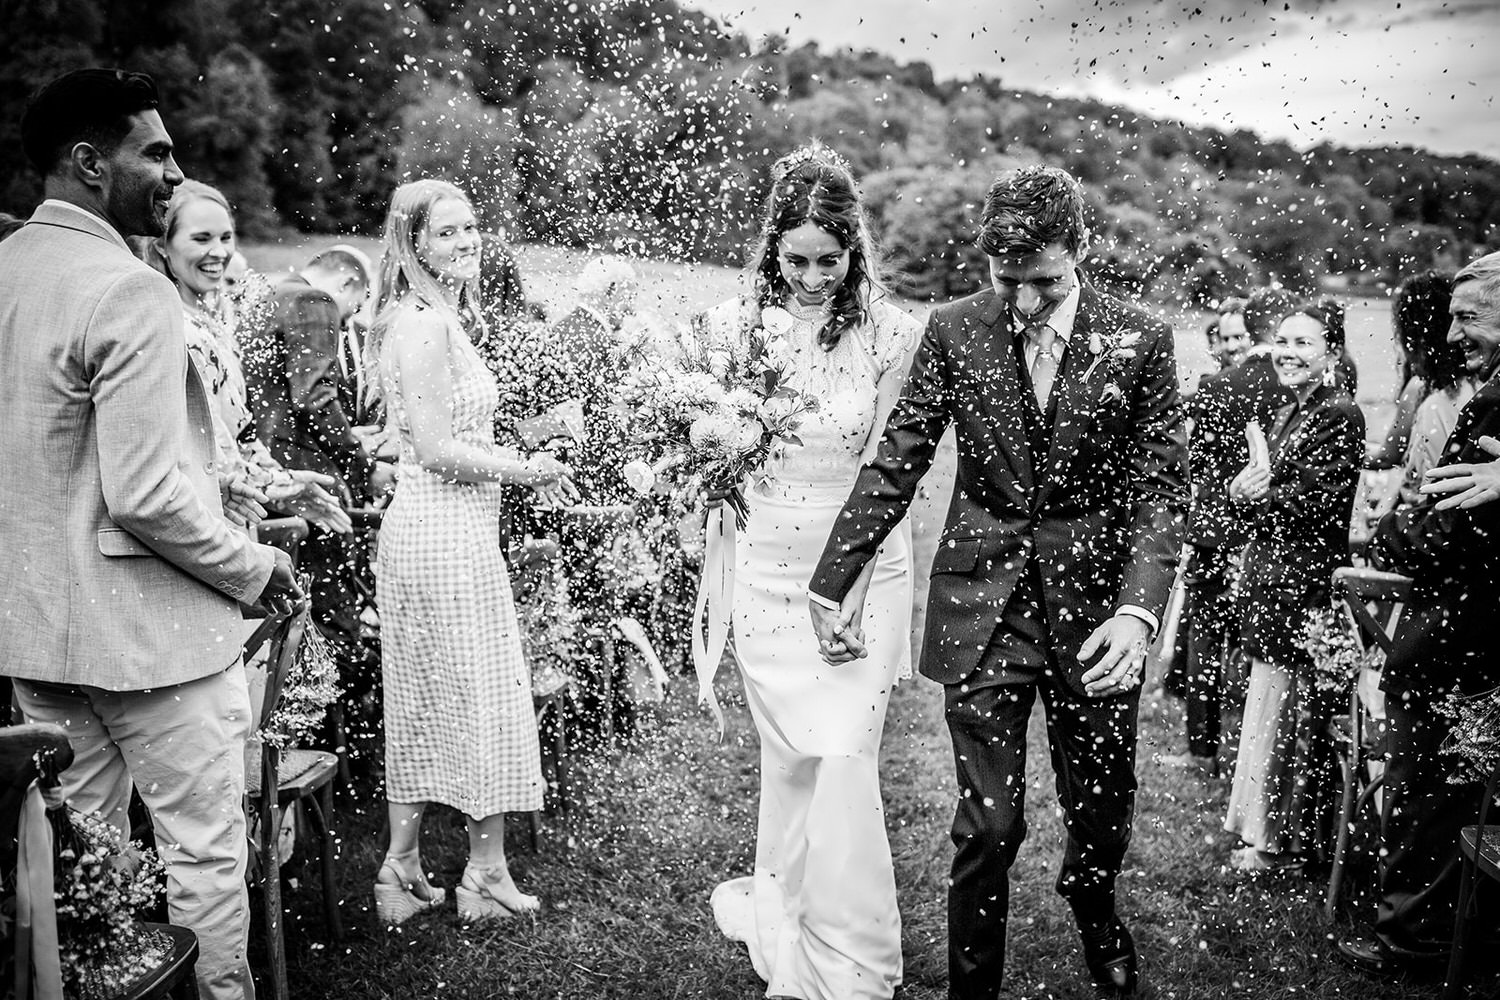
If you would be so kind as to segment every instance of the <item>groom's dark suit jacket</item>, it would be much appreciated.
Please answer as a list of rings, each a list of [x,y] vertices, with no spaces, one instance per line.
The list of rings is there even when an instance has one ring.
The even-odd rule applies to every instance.
[[[1009,600],[1029,563],[1036,560],[1050,647],[1070,686],[1081,691],[1078,650],[1091,632],[1122,605],[1137,605],[1162,618],[1174,577],[1187,502],[1186,447],[1170,327],[1084,285],[1067,352],[1049,400],[1050,421],[1042,421],[1005,304],[989,290],[937,309],[931,315],[902,396],[889,418],[877,455],[862,471],[824,550],[809,589],[820,596],[840,601],[907,508],[947,426],[955,425],[958,448],[957,484],[931,570],[921,673],[947,685],[965,680],[983,663]],[[1133,357],[1110,356],[1109,345],[1138,332]],[[1093,334],[1098,334],[1106,357],[1085,380]]]

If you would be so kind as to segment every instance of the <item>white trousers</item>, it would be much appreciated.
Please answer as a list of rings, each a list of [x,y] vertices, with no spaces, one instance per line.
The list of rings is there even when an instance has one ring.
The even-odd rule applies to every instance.
[[[113,692],[87,686],[66,686],[14,680],[16,698],[28,722],[57,724],[67,731],[76,760],[62,775],[62,790],[74,809],[96,812],[129,835],[128,807],[133,783],[151,814],[159,853],[165,865],[170,922],[196,932],[201,952],[195,969],[201,1000],[253,1000],[254,990],[247,959],[249,903],[245,878],[248,852],[243,800],[245,785],[245,746],[251,715],[244,670],[238,663],[226,670],[195,681],[148,691]]]

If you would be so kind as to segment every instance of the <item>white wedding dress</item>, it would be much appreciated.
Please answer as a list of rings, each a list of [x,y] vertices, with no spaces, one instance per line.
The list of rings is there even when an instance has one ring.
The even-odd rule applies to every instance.
[[[893,365],[904,364],[921,328],[913,318],[887,302],[875,302],[868,324],[845,333],[830,353],[815,343],[820,316],[799,316],[786,336],[795,379],[819,400],[819,410],[804,417],[797,433],[803,443],[768,462],[769,488],[749,491],[749,521],[737,544],[732,616],[734,645],[761,746],[761,792],[754,873],[719,885],[710,900],[717,924],[726,936],[745,943],[757,973],[767,982],[767,996],[823,1000],[891,997],[902,976],[900,920],[878,776],[878,755],[888,698],[898,676],[910,676],[912,581],[910,527],[904,520],[880,550],[863,618],[869,657],[834,667],[822,662],[808,614],[807,586],[829,533],[860,469],[860,455],[876,422],[876,380]],[[734,300],[708,312],[704,331],[714,338],[736,336],[746,325],[744,305]]]

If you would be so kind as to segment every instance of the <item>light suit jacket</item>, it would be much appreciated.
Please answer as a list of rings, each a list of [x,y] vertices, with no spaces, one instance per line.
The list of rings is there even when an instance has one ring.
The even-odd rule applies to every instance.
[[[224,669],[238,657],[242,621],[237,601],[254,601],[273,572],[274,550],[255,544],[224,520],[214,470],[214,442],[208,399],[187,356],[180,301],[170,282],[134,257],[114,228],[90,214],[49,202],[0,247],[0,675],[128,692],[183,683]]]

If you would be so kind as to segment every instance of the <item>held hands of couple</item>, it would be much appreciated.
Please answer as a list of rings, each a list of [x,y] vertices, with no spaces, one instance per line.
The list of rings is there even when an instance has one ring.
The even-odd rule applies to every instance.
[[[1479,463],[1463,463],[1433,468],[1424,475],[1428,481],[1420,488],[1423,494],[1447,494],[1434,505],[1440,510],[1456,508],[1468,509],[1500,499],[1500,440],[1487,435],[1478,439],[1477,445],[1496,460]]]
[[[818,639],[820,657],[828,664],[837,665],[868,656],[859,621],[859,614],[846,606],[836,610],[827,608],[814,601],[808,601],[814,629]]]
[[[1097,654],[1099,660],[1083,674],[1081,680],[1089,697],[1100,698],[1126,693],[1139,685],[1143,676],[1145,659],[1150,640],[1150,627],[1144,620],[1131,614],[1117,613],[1094,630],[1080,649],[1078,657],[1080,663],[1086,663]]]

